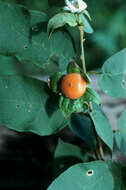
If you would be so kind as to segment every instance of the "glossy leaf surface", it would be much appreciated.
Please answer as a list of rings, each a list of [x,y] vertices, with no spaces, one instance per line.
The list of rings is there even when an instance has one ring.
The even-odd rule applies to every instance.
[[[126,49],[123,49],[123,50],[117,53],[108,59],[104,64],[102,68],[102,73],[99,79],[99,84],[102,90],[107,94],[114,97],[119,98],[124,97],[126,94]]]
[[[116,142],[118,146],[118,147],[122,153],[126,155],[126,111],[124,111],[121,115],[119,120],[118,123],[118,130],[116,132],[115,136]]]
[[[94,126],[96,130],[96,131],[99,136],[104,142],[111,150],[112,152],[113,146],[113,134],[112,129],[108,120],[101,108],[101,107],[96,104],[93,104],[93,111],[89,113],[91,117],[94,124]]]
[[[49,187],[48,190],[54,190],[58,189],[62,190],[66,189],[67,190],[89,190],[101,190],[101,186],[103,190],[104,189],[113,190],[114,185],[113,180],[113,178],[108,168],[107,164],[101,161],[95,161],[97,162],[84,163],[78,164],[73,166],[60,175]]]
[[[30,79],[26,77],[23,77],[15,75],[16,76],[6,76],[0,77],[0,82],[1,86],[0,91],[0,125],[6,125],[8,128],[13,129],[17,131],[24,132],[33,132],[40,135],[47,135],[52,134],[57,132],[64,127],[65,127],[68,121],[62,117],[62,115],[58,107],[57,99],[49,89],[46,83],[38,81],[34,79]]]

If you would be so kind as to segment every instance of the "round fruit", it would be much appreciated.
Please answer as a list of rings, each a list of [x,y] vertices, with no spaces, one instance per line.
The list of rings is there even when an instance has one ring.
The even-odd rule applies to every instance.
[[[61,88],[64,95],[69,98],[71,99],[75,99],[79,98],[84,95],[84,94],[86,91],[86,83],[85,79],[80,75],[82,74],[76,73],[71,73],[63,77],[61,84]]]

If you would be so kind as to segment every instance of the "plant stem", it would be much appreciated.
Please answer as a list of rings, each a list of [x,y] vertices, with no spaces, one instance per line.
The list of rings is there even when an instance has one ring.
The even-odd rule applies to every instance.
[[[97,134],[95,127],[93,123],[93,122],[92,120],[93,128],[93,129],[97,143],[99,152],[100,159],[104,161],[105,161],[104,157],[104,153],[101,140],[99,136]],[[91,101],[89,107],[90,105],[92,109],[92,104]],[[92,121],[91,117],[90,118]],[[90,111],[91,111],[91,110],[90,109]]]
[[[101,159],[102,160],[104,161],[105,159],[104,158],[104,154],[101,140],[97,134],[97,138],[99,146],[99,151]]]
[[[84,73],[86,74],[86,66],[85,61],[84,46],[84,40],[85,42],[84,35],[84,27],[82,23],[81,14],[78,14],[78,27],[80,34],[81,51],[81,57],[80,57],[81,59]],[[94,129],[96,137],[96,139],[98,143],[99,149],[99,153],[102,161],[103,160],[104,162],[104,153],[103,151],[101,139],[100,139],[95,130],[96,129]],[[89,106],[91,112],[92,110],[92,104],[90,101]],[[99,72],[94,72],[91,74],[102,74]],[[97,153],[96,156],[98,159]]]
[[[82,62],[83,70],[86,75],[86,67],[85,60],[84,47],[84,43],[83,45],[84,41],[84,37],[83,39],[84,35],[84,28],[83,30],[84,27],[82,23],[81,15],[79,13],[78,16],[78,27],[80,34],[81,49],[81,57],[80,57]]]
[[[89,109],[91,113],[93,111],[92,102],[87,103],[89,104]]]
[[[94,154],[96,158],[96,160],[100,160],[99,157],[98,152],[97,154],[97,150],[94,150]]]
[[[94,71],[89,71],[88,74],[93,74],[98,75],[102,74],[102,72]]]
[[[104,154],[101,140],[99,136],[98,136],[94,127],[95,126],[93,126],[96,139],[98,146],[99,151],[99,155],[102,161],[103,160],[104,162],[105,158],[104,160]]]

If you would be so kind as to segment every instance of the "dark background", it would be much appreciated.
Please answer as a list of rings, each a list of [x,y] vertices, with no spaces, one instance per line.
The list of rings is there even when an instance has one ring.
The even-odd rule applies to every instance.
[[[51,181],[52,177],[52,173],[53,152],[55,148],[57,141],[57,136],[43,137],[28,133],[18,133],[14,131],[8,130],[5,126],[1,126],[0,129],[0,189],[16,189],[20,190],[29,189],[47,189],[46,185]],[[124,0],[104,0],[100,1],[93,0],[89,1],[86,1],[88,5],[88,9],[91,15],[92,19],[91,24],[94,30],[94,34],[86,34],[86,41],[85,45],[86,57],[86,62],[88,69],[94,69],[100,67],[108,57],[120,50],[126,47],[126,1]],[[53,12],[53,10],[57,9],[64,4],[64,1],[54,0],[7,0],[9,1],[3,0],[5,2],[16,3],[21,4],[29,8],[47,12]],[[68,132],[64,132],[62,136],[67,136],[68,139]],[[71,142],[74,142],[73,137],[71,137]]]

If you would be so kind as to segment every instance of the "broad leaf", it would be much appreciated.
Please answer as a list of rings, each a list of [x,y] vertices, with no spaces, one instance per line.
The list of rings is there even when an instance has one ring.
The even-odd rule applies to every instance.
[[[0,54],[0,76],[5,76],[9,75],[7,76],[14,75],[23,75],[24,73],[22,71],[20,62],[14,57],[10,56],[1,56]]]
[[[114,55],[107,60],[104,64],[102,68],[103,75],[102,73],[99,79],[99,84],[102,90],[107,94],[111,96],[119,98],[120,97],[124,97],[126,94],[126,49],[123,49],[123,50]]]
[[[66,143],[61,140],[59,140],[58,145],[56,149],[54,157],[56,158],[63,157],[67,156],[68,158],[68,156],[71,157],[71,156],[74,157],[75,157],[81,160],[81,161],[85,161],[84,154],[82,150],[83,149],[81,149],[78,147],[74,145],[67,143]]]
[[[81,57],[80,53],[81,54],[80,39],[80,35],[79,31],[77,27],[74,27],[66,26],[66,28],[68,32],[72,38],[74,46],[76,50],[76,61],[79,62],[80,60],[80,55]]]
[[[29,8],[29,9],[36,10],[44,11],[45,12],[49,7],[49,5],[48,5],[50,0],[46,1],[48,0],[42,0],[44,1],[39,0],[35,1],[37,0],[29,0],[31,1],[24,0],[20,1],[16,0],[6,0],[6,2],[15,4],[19,4]],[[5,2],[5,0],[0,0],[1,1]]]
[[[74,133],[82,139],[84,140],[84,142],[88,144],[88,145],[91,149],[95,149],[96,147],[96,141],[95,136],[93,130],[93,126],[90,118],[86,115],[79,114],[73,113],[71,116],[70,123],[70,127]]]
[[[107,162],[107,163],[110,170],[113,176],[114,182],[114,189],[112,190],[125,190],[126,188],[126,167],[119,163],[114,162],[110,161]]]
[[[122,153],[126,155],[126,111],[124,111],[121,116],[118,122],[118,130],[117,130],[115,135],[117,146],[118,144],[118,147]]]
[[[108,165],[101,161],[97,161],[95,162],[85,163],[81,163],[73,166],[60,175],[49,187],[48,190],[57,190],[55,189],[64,190],[86,190],[101,190],[101,188],[104,190],[113,190],[114,187],[113,178],[107,166]]]
[[[93,110],[94,111],[90,112],[89,113],[94,124],[94,126],[96,130],[96,131],[99,136],[104,142],[111,150],[112,152],[113,146],[113,134],[112,129],[109,122],[107,118],[103,112],[101,108],[101,107],[96,104],[93,104]]]
[[[48,25],[48,30],[47,28],[48,32],[48,35],[51,35],[54,30],[58,28],[62,27],[67,24],[72,27],[78,26],[77,25],[76,16],[75,18],[74,14],[70,13],[63,13],[65,12],[57,14],[55,16],[50,19]]]
[[[93,29],[89,23],[87,19],[84,15],[81,15],[84,26],[84,30],[85,32],[90,34],[93,33]]]
[[[32,79],[15,75],[16,76],[1,76],[0,79],[1,86],[0,91],[0,125],[6,125],[8,128],[13,129],[17,131],[24,132],[26,131],[33,132],[40,135],[47,135],[55,133],[61,129],[61,128],[65,127],[68,121],[62,117],[62,115],[59,109],[58,110],[58,105],[56,95],[54,96],[45,83]]]
[[[75,164],[83,162],[87,162],[91,159],[93,158],[89,155],[90,154],[84,152],[83,150],[76,146],[68,143],[66,143],[61,140],[59,140],[54,157],[54,163],[53,174],[55,179],[58,176],[67,169],[71,166]]]
[[[83,12],[83,14],[87,16],[90,21],[91,19],[91,17],[88,11],[85,9]]]
[[[59,70],[64,70],[69,61],[76,55],[73,48],[73,44],[71,38],[67,32],[61,30],[54,33],[49,41],[47,33],[47,28],[48,16],[44,13],[37,11],[31,11],[21,6],[15,4],[11,4],[0,2],[0,39],[0,54],[5,55],[12,55],[17,57],[21,62],[29,64],[34,64],[43,69],[50,74],[55,72]]]
[[[85,101],[90,102],[95,102],[97,104],[101,104],[101,100],[99,95],[95,90],[90,87],[87,87],[86,93],[85,93],[84,97],[83,97]]]
[[[42,81],[47,81],[47,78],[49,78],[48,74],[50,74],[44,70],[45,69],[40,68],[37,66],[33,64],[25,64],[20,62],[16,57],[10,56],[0,56],[0,76],[12,76],[16,75],[29,77],[31,78],[35,78]]]

